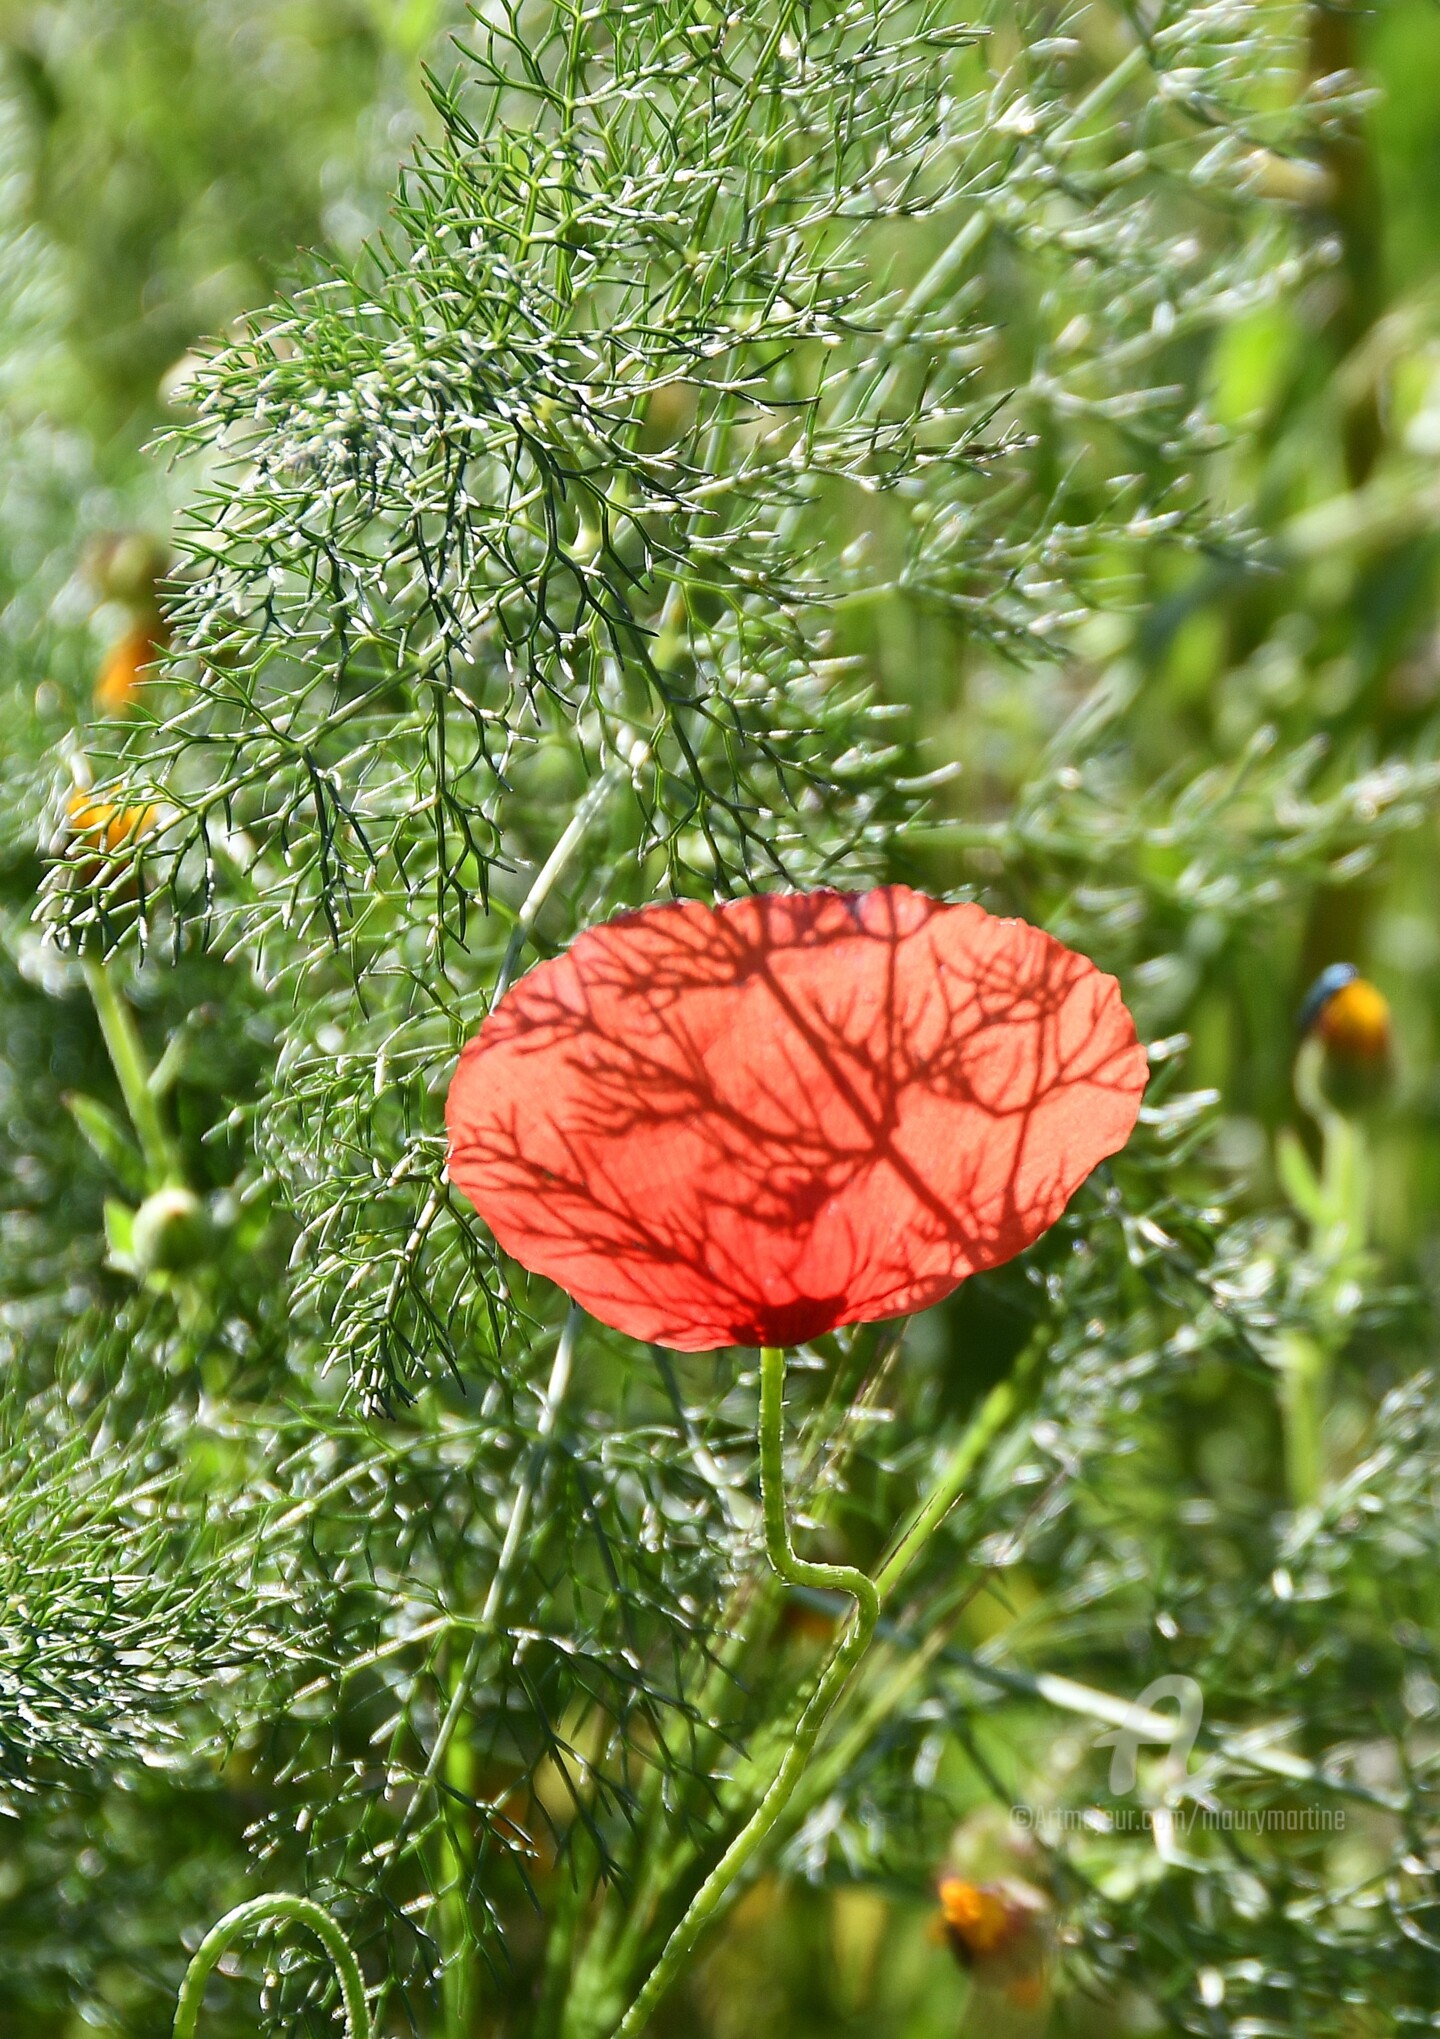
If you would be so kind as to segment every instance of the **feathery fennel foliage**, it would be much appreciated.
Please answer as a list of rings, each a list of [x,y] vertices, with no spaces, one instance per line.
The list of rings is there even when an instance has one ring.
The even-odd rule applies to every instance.
[[[1364,112],[1355,78],[1317,69],[1306,12],[1285,6],[962,10],[948,0],[720,8],[704,0],[488,0],[460,35],[385,233],[217,346],[189,385],[170,657],[123,722],[56,731],[25,670],[9,676],[22,767],[5,804],[7,1010],[60,1012],[89,1110],[3,1132],[52,1186],[12,1224],[1,1263],[33,1414],[59,1441],[6,1461],[5,1567],[27,1581],[7,1663],[6,1775],[46,1777],[74,1820],[162,1747],[177,1805],[222,1792],[257,1878],[330,1906],[362,1959],[378,2030],[609,2036],[783,1752],[838,1609],[777,1587],[760,1558],[754,1494],[754,1376],[743,1360],[637,1350],[503,1263],[444,1181],[440,1099],[459,1044],[516,972],[594,919],[659,896],[904,876],[1033,916],[1123,975],[1155,1065],[1141,1132],[1042,1244],[919,1323],[820,1340],[792,1369],[790,1493],[806,1544],[879,1573],[882,1625],[763,1861],[765,1906],[791,1919],[795,1882],[885,1891],[913,1922],[948,1851],[1042,1889],[1067,2030],[1401,2031],[1434,2013],[1434,1466],[1420,1269],[1380,1270],[1362,1213],[1289,1210],[1276,1183],[1236,1181],[1204,1061],[1212,984],[1272,953],[1284,920],[1427,826],[1438,773],[1428,724],[1375,755],[1367,729],[1286,727],[1278,667],[1325,534],[1247,488],[1211,395],[1231,333],[1331,291],[1345,257],[1325,152]],[[1278,709],[1194,733],[1163,660],[1195,589],[1290,604],[1251,677]],[[1093,1739],[1157,1675],[1197,1681],[1205,1718],[1184,1780],[1147,1756],[1132,1800],[1171,1824],[1123,1825]],[[1356,1362],[1335,1396],[1332,1477],[1312,1496],[1274,1479],[1291,1338]],[[190,1266],[139,1265],[130,1211],[167,1171],[206,1203],[211,1231]],[[656,2018],[748,2025],[744,1916]],[[335,1983],[321,1957],[290,1937],[265,1951],[266,2011],[327,2030]],[[119,2031],[159,2029],[180,1945],[92,2020]],[[109,1082],[85,984],[108,983],[134,1028],[130,1090]],[[88,836],[66,805],[81,750],[92,796],[144,821]],[[1341,1808],[1344,1828],[1224,1825],[1220,1812]],[[880,2006],[890,2030],[953,2030],[959,1975],[934,2007]],[[1261,1047],[1288,1115],[1279,984]],[[1095,1814],[1017,1839],[1010,1804]],[[43,860],[45,950],[23,925]],[[76,1958],[87,2002],[104,2007],[103,1962]],[[759,1995],[774,2030],[810,2014]]]

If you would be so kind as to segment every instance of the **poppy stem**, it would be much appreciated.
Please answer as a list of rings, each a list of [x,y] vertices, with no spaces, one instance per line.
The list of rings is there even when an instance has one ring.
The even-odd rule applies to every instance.
[[[308,1927],[322,1943],[335,1967],[343,2001],[347,2039],[371,2039],[372,2030],[361,1969],[347,1936],[328,1912],[309,1898],[283,1891],[255,1897],[226,1913],[206,1934],[186,1970],[178,1998],[172,2039],[194,2039],[208,1978],[234,1942],[247,1928],[293,1920]]]
[[[786,1808],[831,1711],[871,1641],[879,1616],[879,1594],[871,1578],[855,1567],[820,1563],[800,1558],[791,1543],[785,1508],[783,1464],[783,1399],[785,1356],[783,1349],[767,1347],[761,1351],[759,1446],[766,1552],[776,1573],[789,1584],[852,1595],[856,1603],[853,1615],[808,1700],[778,1768],[754,1813],[695,1895],[615,2033],[615,2039],[635,2039],[709,1923]]]
[[[873,1581],[858,1568],[804,1560],[790,1542],[786,1511],[783,1458],[784,1390],[785,1354],[781,1348],[765,1347],[761,1353],[759,1444],[763,1515],[767,1556],[778,1576],[791,1585],[847,1593],[856,1600],[858,1625],[873,1628],[879,1613],[879,1594]]]

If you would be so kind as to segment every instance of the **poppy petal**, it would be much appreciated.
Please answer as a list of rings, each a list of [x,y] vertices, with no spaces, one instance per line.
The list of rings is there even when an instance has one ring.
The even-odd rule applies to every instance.
[[[892,885],[859,895],[827,891],[759,895],[713,907],[690,901],[649,908],[585,931],[565,954],[534,969],[505,995],[463,1051],[447,1100],[451,1176],[514,1259],[559,1283],[596,1318],[631,1336],[682,1350],[801,1343],[839,1325],[901,1315],[936,1302],[972,1273],[1010,1259],[1053,1223],[1085,1176],[1129,1138],[1146,1080],[1147,1060],[1114,980],[1038,928]]]

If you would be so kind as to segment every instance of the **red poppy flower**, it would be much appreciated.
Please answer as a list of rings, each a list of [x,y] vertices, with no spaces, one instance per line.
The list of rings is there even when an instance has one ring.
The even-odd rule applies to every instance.
[[[900,1315],[936,1302],[970,1274],[1011,1258],[1047,1229],[1097,1163],[1123,1146],[1136,1120],[1147,1061],[1114,980],[1037,928],[895,886],[865,893],[766,894],[710,908],[694,901],[656,906],[591,929],[508,991],[464,1050],[447,1101],[451,1175],[514,1258],[557,1282],[598,1319],[634,1337],[683,1350],[803,1343],[839,1325]]]

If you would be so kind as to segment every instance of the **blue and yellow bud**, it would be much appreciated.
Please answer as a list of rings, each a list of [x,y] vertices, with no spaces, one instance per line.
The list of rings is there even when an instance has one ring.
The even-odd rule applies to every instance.
[[[1322,1093],[1337,1110],[1348,1111],[1376,1103],[1388,1091],[1393,1075],[1393,1045],[1390,1007],[1382,992],[1349,963],[1336,963],[1324,969],[1304,999],[1299,1016],[1299,1029],[1306,1043],[1316,1043],[1314,1050],[1302,1046],[1302,1053],[1318,1054],[1318,1079]]]

